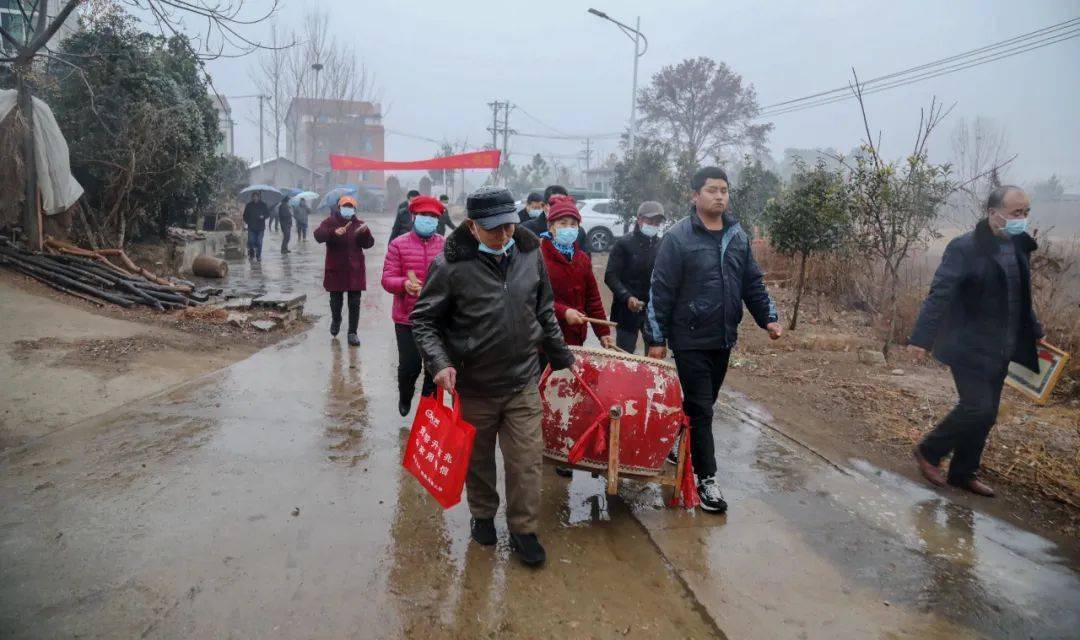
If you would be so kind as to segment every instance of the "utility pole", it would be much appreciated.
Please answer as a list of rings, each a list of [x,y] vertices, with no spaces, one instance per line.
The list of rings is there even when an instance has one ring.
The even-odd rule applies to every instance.
[[[636,27],[632,28],[612,18],[605,13],[594,8],[590,8],[587,12],[600,18],[611,22],[618,26],[623,33],[634,42],[634,58],[629,133],[630,151],[636,151],[636,107],[638,60],[648,51],[648,40],[640,31],[640,16],[636,20]],[[644,50],[640,45],[644,40]]]
[[[311,190],[315,192],[316,183],[315,172],[315,168],[317,149],[317,131],[319,104],[319,72],[324,68],[323,64],[317,62],[310,65],[315,74],[314,85],[315,95],[312,101],[312,120],[310,132],[311,136],[311,161],[310,170]]]
[[[497,182],[501,172],[502,167],[508,160],[508,136],[517,132],[509,128],[509,113],[513,106],[509,101],[496,101],[487,104],[493,110],[493,124],[488,129],[492,134],[492,149],[499,149],[498,137],[501,132],[503,136],[501,151],[500,167],[495,170],[493,176],[493,182]],[[499,119],[499,110],[503,108],[503,122],[500,128]]]
[[[265,178],[265,169],[263,165],[265,161],[264,152],[264,101],[266,96],[260,94],[258,97],[259,103],[259,139],[260,177]]]
[[[591,167],[591,156],[593,152],[591,148],[591,140],[587,136],[584,143],[586,147],[582,153],[584,157],[585,163],[585,170],[587,174]]]

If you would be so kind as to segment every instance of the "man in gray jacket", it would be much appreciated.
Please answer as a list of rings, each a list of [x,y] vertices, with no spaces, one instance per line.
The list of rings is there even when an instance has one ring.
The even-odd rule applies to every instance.
[[[542,442],[538,350],[542,348],[554,370],[568,368],[574,361],[555,318],[552,291],[536,235],[516,227],[518,216],[509,190],[483,187],[467,198],[467,220],[447,238],[443,253],[435,259],[411,316],[413,335],[427,370],[435,373],[434,382],[445,389],[459,392],[463,418],[477,429],[466,485],[472,520],[472,538],[482,546],[496,543],[494,519],[499,503],[496,480],[495,447],[497,436],[503,453],[508,522],[512,550],[529,566],[541,565],[547,557],[536,535],[541,490]]]

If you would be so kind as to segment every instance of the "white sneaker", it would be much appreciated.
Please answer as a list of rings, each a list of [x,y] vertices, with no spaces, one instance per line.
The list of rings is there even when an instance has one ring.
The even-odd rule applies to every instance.
[[[711,477],[701,478],[697,487],[701,504],[700,506],[703,511],[721,514],[726,512],[727,508],[727,504],[723,497],[721,492],[715,482],[715,478]]]

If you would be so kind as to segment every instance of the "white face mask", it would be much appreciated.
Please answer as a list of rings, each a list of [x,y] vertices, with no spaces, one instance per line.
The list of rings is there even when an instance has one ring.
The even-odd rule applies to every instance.
[[[645,224],[640,224],[639,228],[642,234],[650,238],[655,237],[659,234],[660,229],[658,225]]]
[[[350,207],[340,207],[340,213],[345,219],[350,219],[354,216],[355,212],[354,208]]]

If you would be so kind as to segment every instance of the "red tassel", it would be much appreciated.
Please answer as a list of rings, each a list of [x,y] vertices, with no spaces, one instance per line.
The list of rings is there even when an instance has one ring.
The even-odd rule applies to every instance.
[[[574,444],[568,453],[568,462],[572,464],[577,464],[589,451],[591,456],[593,451],[597,450],[598,446],[601,450],[601,456],[606,449],[606,439],[603,427],[605,416],[601,416],[588,427]],[[599,443],[595,442],[599,439]]]
[[[700,499],[697,491],[689,440],[690,434],[688,422],[684,422],[682,430],[679,449],[681,456],[684,448],[683,443],[685,443],[685,452],[686,458],[683,468],[683,475],[680,479],[679,490],[674,493],[667,506],[676,506],[680,504],[687,510],[700,506]]]

